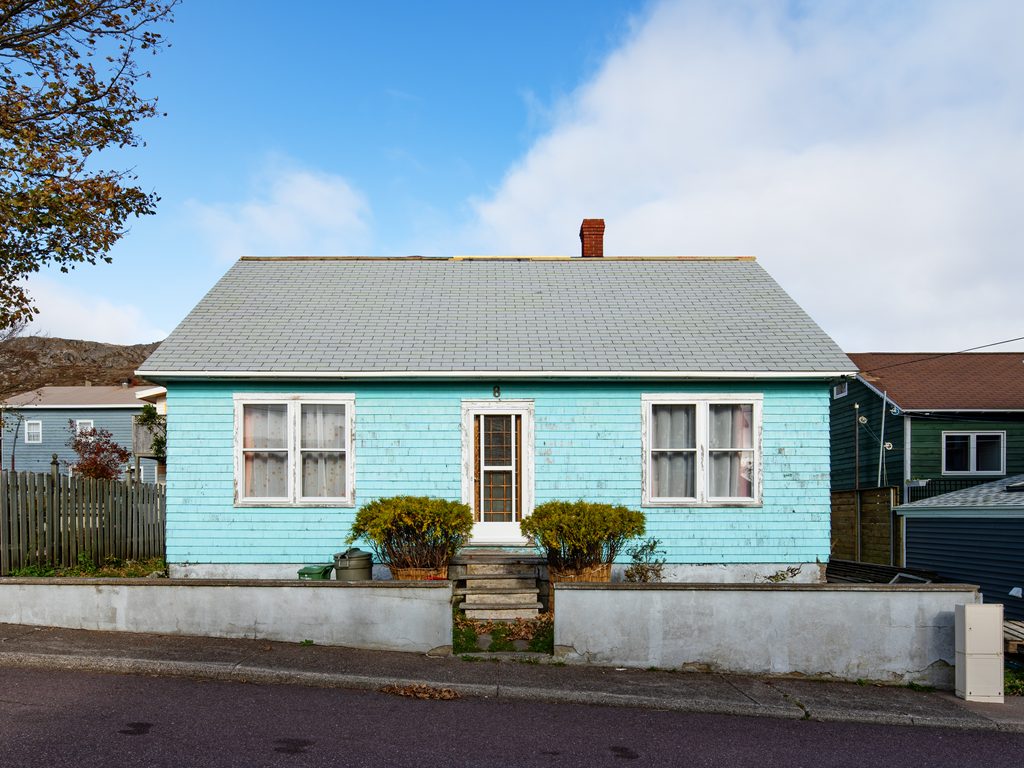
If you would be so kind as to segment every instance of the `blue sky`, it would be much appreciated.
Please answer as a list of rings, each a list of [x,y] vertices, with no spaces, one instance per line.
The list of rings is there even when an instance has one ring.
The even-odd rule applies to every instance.
[[[107,265],[41,275],[29,282],[43,312],[33,329],[49,334],[125,343],[155,340],[170,331],[237,256],[249,254],[354,254],[577,253],[579,219],[602,215],[608,222],[606,253],[617,255],[753,254],[846,350],[954,350],[1024,334],[1019,228],[1024,216],[1024,71],[1024,4],[1010,0],[963,2],[576,2],[299,2],[282,11],[281,3],[188,0],[166,32],[173,46],[148,62],[154,76],[143,84],[169,115],[139,127],[149,145],[123,158],[162,199],[156,215],[136,222]]]

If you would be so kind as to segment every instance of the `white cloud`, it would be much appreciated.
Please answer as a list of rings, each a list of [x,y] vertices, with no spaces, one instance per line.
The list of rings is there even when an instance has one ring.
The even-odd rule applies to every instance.
[[[128,344],[147,343],[164,339],[169,334],[167,330],[152,325],[147,319],[144,310],[134,304],[116,304],[104,298],[87,295],[43,277],[36,277],[31,281],[30,292],[40,313],[25,331],[29,334],[37,333],[56,338],[83,339],[116,344]]]
[[[1019,298],[1024,292],[1019,246],[1024,208],[1024,52],[1017,35],[1024,26],[1024,5],[1014,0],[979,0],[970,3],[870,4],[808,4],[795,16],[793,3],[666,2],[653,7],[595,77],[558,106],[555,124],[509,172],[491,198],[475,201],[476,222],[458,246],[465,252],[501,250],[516,253],[576,253],[578,223],[585,215],[607,218],[606,253],[620,255],[752,253],[845,349],[853,351],[896,349],[953,350],[1024,334]]]
[[[360,253],[369,243],[369,207],[363,195],[340,176],[291,167],[281,161],[273,161],[252,181],[253,192],[248,200],[231,203],[211,203],[195,200],[188,201],[187,210],[215,253],[222,259],[232,261],[243,255],[347,255]]]

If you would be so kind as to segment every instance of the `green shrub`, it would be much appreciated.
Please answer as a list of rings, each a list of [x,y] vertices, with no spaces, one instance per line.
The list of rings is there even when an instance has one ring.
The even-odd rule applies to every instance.
[[[524,518],[520,526],[523,534],[531,538],[536,546],[546,555],[549,566],[561,570],[576,570],[603,563],[612,563],[628,540],[644,535],[645,519],[643,513],[621,506],[579,501],[550,501],[537,506],[529,517]]]
[[[473,525],[472,513],[468,505],[453,501],[427,497],[399,496],[375,500],[365,505],[358,512],[347,541],[350,545],[359,539],[367,540],[379,563],[395,568],[440,568],[446,566],[457,551],[468,542]]]

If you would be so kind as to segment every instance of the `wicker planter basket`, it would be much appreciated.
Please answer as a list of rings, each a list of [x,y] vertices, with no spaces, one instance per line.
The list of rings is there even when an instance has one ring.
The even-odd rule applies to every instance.
[[[583,569],[561,570],[549,567],[549,581],[554,582],[611,582],[611,563],[600,563]]]
[[[439,568],[402,568],[392,567],[390,568],[393,578],[397,580],[413,581],[436,580],[448,580],[448,567],[444,566]]]

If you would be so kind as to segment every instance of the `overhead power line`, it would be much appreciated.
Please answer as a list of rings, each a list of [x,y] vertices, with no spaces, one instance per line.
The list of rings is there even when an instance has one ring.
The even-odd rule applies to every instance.
[[[954,352],[940,353],[922,357],[878,367],[865,371],[861,371],[861,373],[872,373],[883,370],[940,358],[948,356],[970,352],[986,348],[1014,342],[1024,340],[1024,336],[1014,338],[982,345]]]

